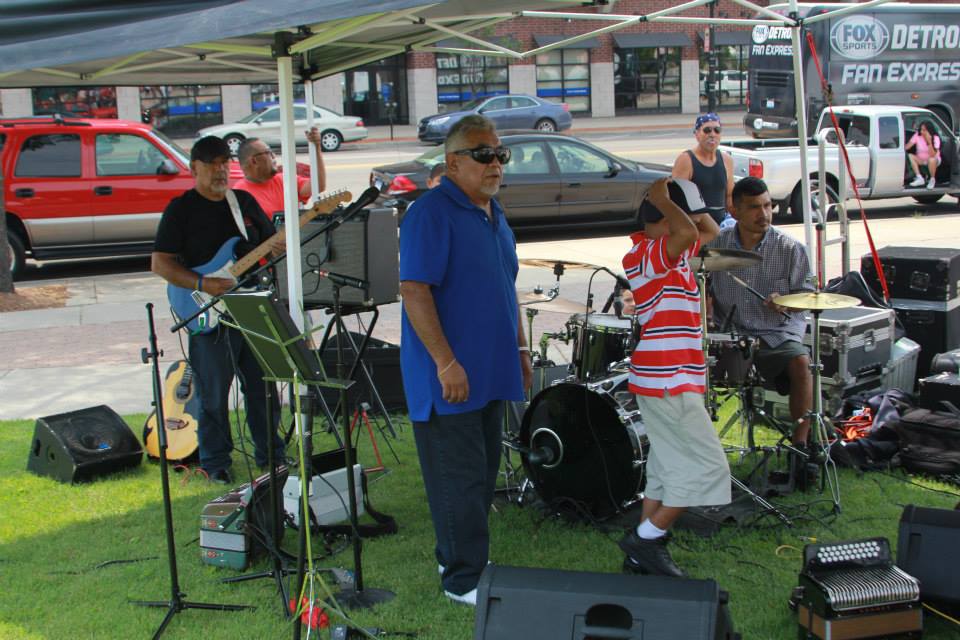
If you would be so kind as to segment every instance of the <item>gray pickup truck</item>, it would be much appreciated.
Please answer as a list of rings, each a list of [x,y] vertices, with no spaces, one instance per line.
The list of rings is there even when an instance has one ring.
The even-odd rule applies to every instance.
[[[935,203],[947,194],[960,198],[960,158],[957,138],[932,111],[916,107],[866,105],[834,107],[845,140],[850,163],[862,199],[880,199],[910,196],[922,204]],[[802,199],[799,142],[796,138],[735,141],[719,146],[720,150],[733,158],[735,179],[751,175],[762,178],[769,187],[772,199],[779,204],[779,214],[789,214],[791,221],[802,221]],[[936,172],[936,186],[932,188],[906,186],[912,177],[904,146],[923,121],[932,122],[941,139],[941,163]],[[832,202],[836,202],[839,146],[835,134],[829,133],[824,141],[827,193]],[[809,138],[808,163],[812,190],[818,189],[819,155],[817,135]],[[823,111],[815,131],[819,133],[832,127],[828,111]],[[854,197],[850,187],[848,195]]]

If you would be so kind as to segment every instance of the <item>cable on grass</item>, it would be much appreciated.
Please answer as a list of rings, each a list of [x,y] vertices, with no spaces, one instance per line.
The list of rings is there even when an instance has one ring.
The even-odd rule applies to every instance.
[[[98,563],[92,567],[86,569],[48,572],[47,575],[80,575],[111,566],[116,565],[138,563],[152,560],[156,560],[159,556],[151,556],[142,558],[110,560]]]
[[[935,614],[951,622],[956,625],[960,626],[960,620],[957,619],[933,607],[926,603],[923,603],[923,607],[929,610]]]
[[[887,476],[895,480],[921,488],[925,490],[949,496],[955,498],[960,498],[960,493],[929,487],[912,480],[901,477],[898,477],[892,473],[880,471],[877,472]]]
[[[791,545],[786,544],[782,544],[777,547],[775,551],[775,555],[779,557],[792,558],[796,557],[800,557],[801,551],[798,547]],[[796,556],[786,554],[785,551],[791,551],[796,552]]]

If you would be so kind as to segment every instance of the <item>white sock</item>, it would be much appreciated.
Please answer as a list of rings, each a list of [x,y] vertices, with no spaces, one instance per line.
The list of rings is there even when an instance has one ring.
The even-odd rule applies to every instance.
[[[653,524],[651,520],[647,519],[636,528],[637,534],[641,539],[653,540],[651,539],[657,539],[664,536],[668,532],[664,529],[661,529]]]

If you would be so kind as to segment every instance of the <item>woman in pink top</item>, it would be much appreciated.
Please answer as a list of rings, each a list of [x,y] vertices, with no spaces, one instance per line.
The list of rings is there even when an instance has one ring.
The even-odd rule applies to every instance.
[[[908,151],[908,158],[915,176],[908,186],[913,187],[923,187],[924,179],[920,173],[920,163],[926,164],[930,178],[926,185],[928,189],[933,189],[936,184],[935,173],[941,161],[940,151],[941,143],[940,137],[934,133],[934,129],[931,123],[927,121],[922,121],[917,132],[912,136],[905,146],[905,150]],[[909,153],[910,149],[914,149],[914,153]]]

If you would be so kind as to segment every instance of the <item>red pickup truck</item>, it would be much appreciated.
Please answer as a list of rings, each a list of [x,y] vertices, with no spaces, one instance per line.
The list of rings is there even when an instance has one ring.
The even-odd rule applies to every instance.
[[[151,251],[160,215],[170,200],[193,186],[188,157],[173,141],[151,127],[137,122],[55,117],[0,119],[0,164],[4,177],[4,202],[14,277],[22,271],[27,255],[40,260],[145,254]],[[233,163],[230,182],[242,176],[239,166]]]

